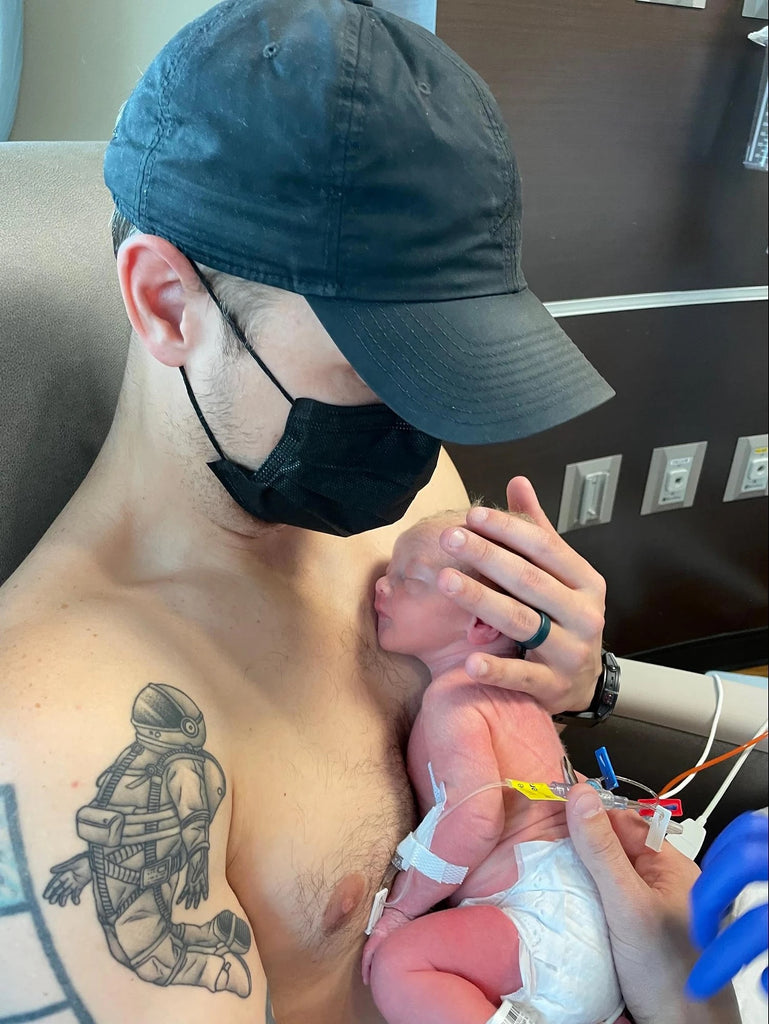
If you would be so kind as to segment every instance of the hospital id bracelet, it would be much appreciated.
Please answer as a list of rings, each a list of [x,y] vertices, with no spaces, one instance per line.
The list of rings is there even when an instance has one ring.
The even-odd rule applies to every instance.
[[[603,722],[613,711],[619,695],[621,670],[616,657],[606,650],[602,650],[602,671],[597,683],[593,699],[588,709],[581,712],[564,712],[553,717],[557,723],[593,726]]]

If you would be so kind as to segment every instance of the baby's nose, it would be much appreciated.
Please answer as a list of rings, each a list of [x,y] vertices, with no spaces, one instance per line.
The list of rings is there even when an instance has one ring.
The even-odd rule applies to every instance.
[[[376,581],[375,586],[375,592],[383,595],[387,593],[389,586],[386,576],[382,576]]]

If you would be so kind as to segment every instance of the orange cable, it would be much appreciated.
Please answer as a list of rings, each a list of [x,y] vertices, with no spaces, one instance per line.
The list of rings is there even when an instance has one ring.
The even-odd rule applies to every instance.
[[[687,777],[732,757],[767,738],[769,731],[765,731],[764,733],[733,749],[696,767],[688,769],[672,779],[660,790],[658,795],[660,798],[672,788],[680,781]]]

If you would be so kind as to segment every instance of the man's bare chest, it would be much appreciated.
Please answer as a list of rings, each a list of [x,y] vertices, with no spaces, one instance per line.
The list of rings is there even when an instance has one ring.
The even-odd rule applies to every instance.
[[[252,693],[243,697],[244,710],[232,736],[235,768],[232,848],[237,850],[231,880],[248,911],[253,904],[257,931],[261,914],[277,915],[283,920],[288,942],[291,931],[305,949],[316,944],[325,948],[356,930],[361,934],[370,901],[398,842],[411,826],[415,808],[405,769],[404,751],[418,696],[418,680],[374,656],[367,662],[337,642],[331,650],[321,649],[305,660],[295,651],[295,668],[282,679],[293,696],[284,703]],[[303,677],[292,682],[294,671]]]
[[[317,1015],[318,1006],[335,1005],[341,1010],[334,1020],[346,1020],[342,1008],[350,1003],[350,1021],[368,1021],[368,994],[362,991],[359,976],[360,955],[370,908],[397,843],[414,825],[415,809],[404,761],[407,739],[420,699],[423,682],[415,664],[404,659],[394,661],[378,650],[370,617],[332,615],[324,625],[314,616],[314,628],[281,643],[282,633],[272,630],[272,644],[263,644],[238,683],[232,682],[236,711],[228,727],[233,768],[233,811],[228,879],[249,916],[280,1019],[293,1020],[295,999],[315,989],[320,1002],[306,1005]]]

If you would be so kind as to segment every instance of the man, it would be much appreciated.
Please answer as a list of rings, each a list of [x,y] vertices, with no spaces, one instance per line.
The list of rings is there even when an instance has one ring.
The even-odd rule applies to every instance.
[[[124,741],[124,719],[137,694],[152,682],[176,689],[199,708],[229,787],[208,834],[208,905],[249,922],[254,941],[239,952],[251,978],[252,993],[241,1000],[169,982],[175,963],[144,979],[109,955],[97,916],[47,907],[43,918],[69,981],[95,1022],[248,1022],[376,1024],[381,1021],[360,981],[360,958],[370,906],[397,843],[415,824],[402,754],[426,678],[413,661],[377,650],[371,590],[398,532],[431,511],[468,500],[458,475],[434,438],[472,443],[508,440],[563,421],[604,401],[612,393],[529,292],[520,271],[520,191],[506,132],[483,82],[432,35],[361,0],[227,0],[177,35],[149,68],[121,113],[104,165],[114,202],[118,276],[133,331],[126,374],[112,430],[90,474],[57,521],[0,594],[3,780],[14,786],[30,876],[40,897],[83,800],[79,793]],[[453,571],[440,577],[446,593],[524,646],[525,659],[469,658],[467,669],[476,679],[534,691],[551,712],[611,706],[610,674],[600,669],[604,581],[551,529],[527,480],[509,486],[508,501],[534,523],[477,508],[444,542],[508,592],[496,593]],[[180,874],[178,899],[190,887],[189,864]],[[203,905],[185,923],[206,925]]]

